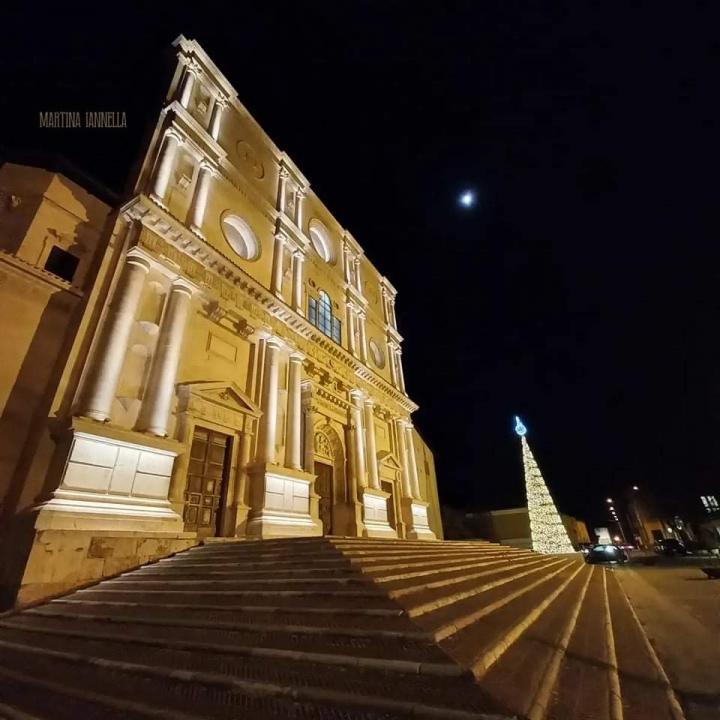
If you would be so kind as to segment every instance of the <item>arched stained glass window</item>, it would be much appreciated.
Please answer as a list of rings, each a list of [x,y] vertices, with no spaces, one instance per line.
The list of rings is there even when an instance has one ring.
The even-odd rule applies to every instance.
[[[332,315],[332,304],[329,296],[326,292],[321,290],[319,293],[318,298],[310,297],[308,303],[308,318],[311,324],[317,327],[319,330],[339,344],[341,341],[341,321]]]

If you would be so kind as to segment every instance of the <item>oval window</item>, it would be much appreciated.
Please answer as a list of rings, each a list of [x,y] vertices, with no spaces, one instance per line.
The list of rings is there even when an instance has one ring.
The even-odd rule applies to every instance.
[[[316,252],[324,261],[329,263],[333,261],[332,244],[330,240],[329,235],[325,227],[316,218],[310,221],[309,232],[311,243]]]
[[[371,357],[374,363],[378,368],[382,369],[385,364],[385,358],[382,350],[374,339],[370,339],[369,346]]]
[[[259,255],[260,246],[254,233],[246,221],[236,215],[226,215],[222,220],[222,228],[223,234],[228,243],[238,256],[246,260],[255,260]]]

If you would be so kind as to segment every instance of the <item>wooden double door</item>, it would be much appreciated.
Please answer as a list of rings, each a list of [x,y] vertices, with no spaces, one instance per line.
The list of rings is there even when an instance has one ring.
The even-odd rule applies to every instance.
[[[232,441],[230,436],[198,426],[194,432],[190,453],[185,496],[184,519],[185,531],[196,532],[202,537],[220,535],[220,523],[227,490],[228,474]]]

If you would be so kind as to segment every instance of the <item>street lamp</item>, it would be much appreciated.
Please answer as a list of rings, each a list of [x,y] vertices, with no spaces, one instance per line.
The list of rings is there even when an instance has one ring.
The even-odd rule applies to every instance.
[[[632,488],[635,491],[639,491],[639,487],[635,485],[633,485]]]
[[[607,498],[606,501],[607,503],[611,503],[613,502],[612,498]]]

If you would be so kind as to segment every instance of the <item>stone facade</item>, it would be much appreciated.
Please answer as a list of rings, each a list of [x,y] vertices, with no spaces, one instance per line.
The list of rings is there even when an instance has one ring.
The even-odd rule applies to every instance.
[[[402,364],[402,338],[397,328],[394,287],[371,263],[356,240],[333,218],[285,152],[280,152],[238,100],[236,92],[198,44],[181,37],[175,43],[178,65],[130,198],[99,233],[80,278],[62,286],[74,320],[57,333],[63,347],[55,373],[39,386],[47,402],[37,404],[25,436],[14,445],[4,492],[5,532],[14,549],[6,552],[4,579],[6,596],[20,586],[21,598],[40,597],[215,536],[260,538],[317,535],[434,539],[441,534],[433,456],[409,420],[417,407],[407,395]],[[11,330],[37,336],[43,331],[37,321],[9,318]],[[11,247],[5,262],[18,264],[22,258]],[[44,275],[35,282],[58,286],[59,279]],[[19,234],[21,247],[33,233],[27,227]]]

